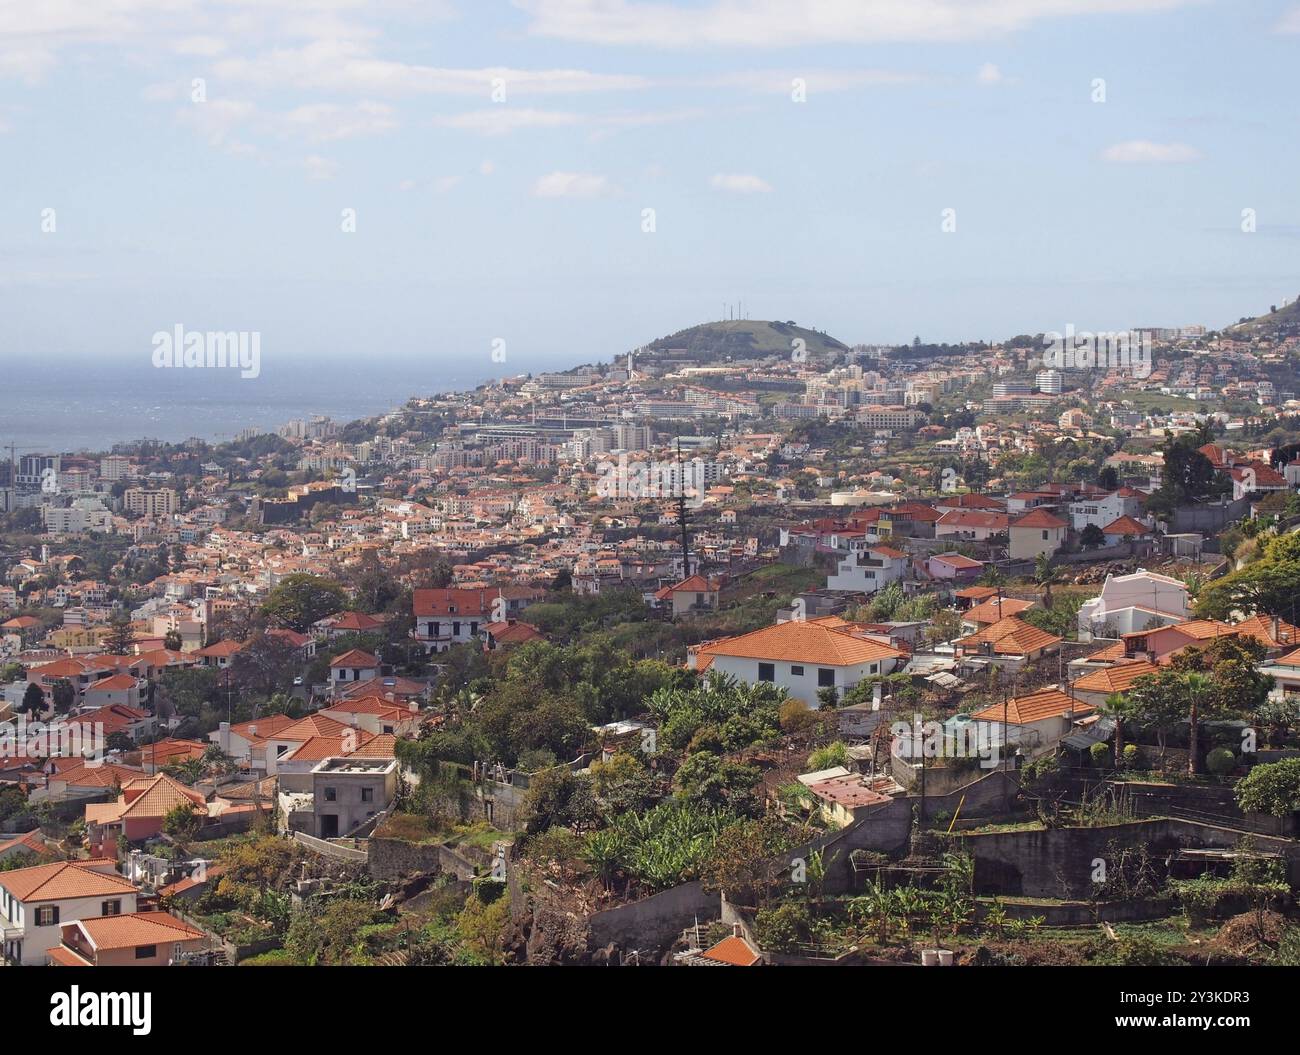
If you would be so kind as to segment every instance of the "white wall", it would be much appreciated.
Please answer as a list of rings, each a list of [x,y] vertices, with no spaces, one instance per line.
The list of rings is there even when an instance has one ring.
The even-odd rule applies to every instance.
[[[813,708],[818,708],[819,669],[827,669],[834,672],[834,684],[841,695],[864,678],[893,671],[897,659],[890,657],[878,662],[847,667],[821,667],[810,664],[796,664],[783,660],[771,661],[774,668],[774,684],[783,689],[791,696],[801,700]],[[716,655],[710,669],[731,675],[750,684],[758,684],[760,660]],[[801,676],[792,672],[796,666],[802,666],[804,672]]]

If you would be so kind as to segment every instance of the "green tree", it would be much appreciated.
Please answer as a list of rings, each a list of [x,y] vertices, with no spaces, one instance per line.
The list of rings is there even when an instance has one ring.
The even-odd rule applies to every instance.
[[[103,640],[103,647],[106,652],[113,655],[130,655],[134,651],[135,637],[130,618],[123,613],[113,618],[109,625],[109,630]]]
[[[28,685],[18,710],[25,715],[39,716],[45,708],[45,694],[43,689],[37,684],[33,682]]]
[[[288,628],[304,634],[316,621],[346,608],[348,599],[346,591],[336,582],[325,578],[304,573],[296,573],[286,577],[270,591],[260,610],[274,626]]]
[[[1300,810],[1300,758],[1287,758],[1276,762],[1257,765],[1235,785],[1235,795],[1238,805],[1243,811],[1269,814],[1273,816],[1284,817]]]

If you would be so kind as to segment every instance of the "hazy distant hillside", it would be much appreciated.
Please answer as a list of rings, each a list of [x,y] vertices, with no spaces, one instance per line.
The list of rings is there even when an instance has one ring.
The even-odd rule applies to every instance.
[[[738,359],[775,355],[788,357],[795,348],[794,341],[801,338],[810,360],[825,359],[839,356],[848,351],[848,346],[829,336],[788,322],[752,320],[707,322],[654,341],[646,347],[654,358],[665,356],[672,350],[684,349],[687,358],[702,362],[731,358]]]
[[[1257,331],[1270,332],[1278,330],[1300,332],[1300,297],[1282,306],[1271,306],[1269,313],[1254,318],[1242,320],[1228,329],[1234,331]]]

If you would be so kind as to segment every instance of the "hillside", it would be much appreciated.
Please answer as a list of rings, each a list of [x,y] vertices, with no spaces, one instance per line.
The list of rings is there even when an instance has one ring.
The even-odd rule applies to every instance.
[[[1243,320],[1229,327],[1228,331],[1245,332],[1300,332],[1300,298],[1296,298],[1279,307],[1275,306],[1269,313],[1253,318]]]
[[[641,354],[654,358],[681,358],[701,362],[791,355],[795,339],[803,339],[809,360],[826,360],[840,357],[849,350],[847,345],[825,334],[787,322],[752,320],[706,322],[652,342]]]

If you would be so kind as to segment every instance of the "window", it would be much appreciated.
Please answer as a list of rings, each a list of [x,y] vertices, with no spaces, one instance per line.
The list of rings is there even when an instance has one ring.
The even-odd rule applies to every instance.
[[[59,921],[59,908],[56,906],[41,906],[36,909],[35,916],[35,924],[37,927],[58,925]]]
[[[374,789],[372,788],[366,787],[361,789],[361,802],[374,802]]]
[[[336,788],[332,787],[326,787],[324,790],[325,801],[332,802],[336,801],[337,797]]]
[[[156,957],[157,951],[156,945],[144,945],[135,947],[135,959],[151,959]]]
[[[805,672],[803,666],[792,665],[791,670],[791,676],[803,676]]]
[[[818,683],[819,687],[825,687],[834,686],[835,682],[835,670],[828,668],[818,668]]]
[[[758,666],[758,680],[761,682],[775,682],[775,666],[771,663],[764,663],[760,662]]]
[[[101,911],[101,916],[112,916],[121,914],[121,901],[116,899],[102,902]]]
[[[461,623],[458,621],[454,621],[452,625],[452,636],[459,636],[461,631]]]
[[[1042,539],[1047,541],[1048,537],[1048,532],[1045,528],[1042,532]]]

